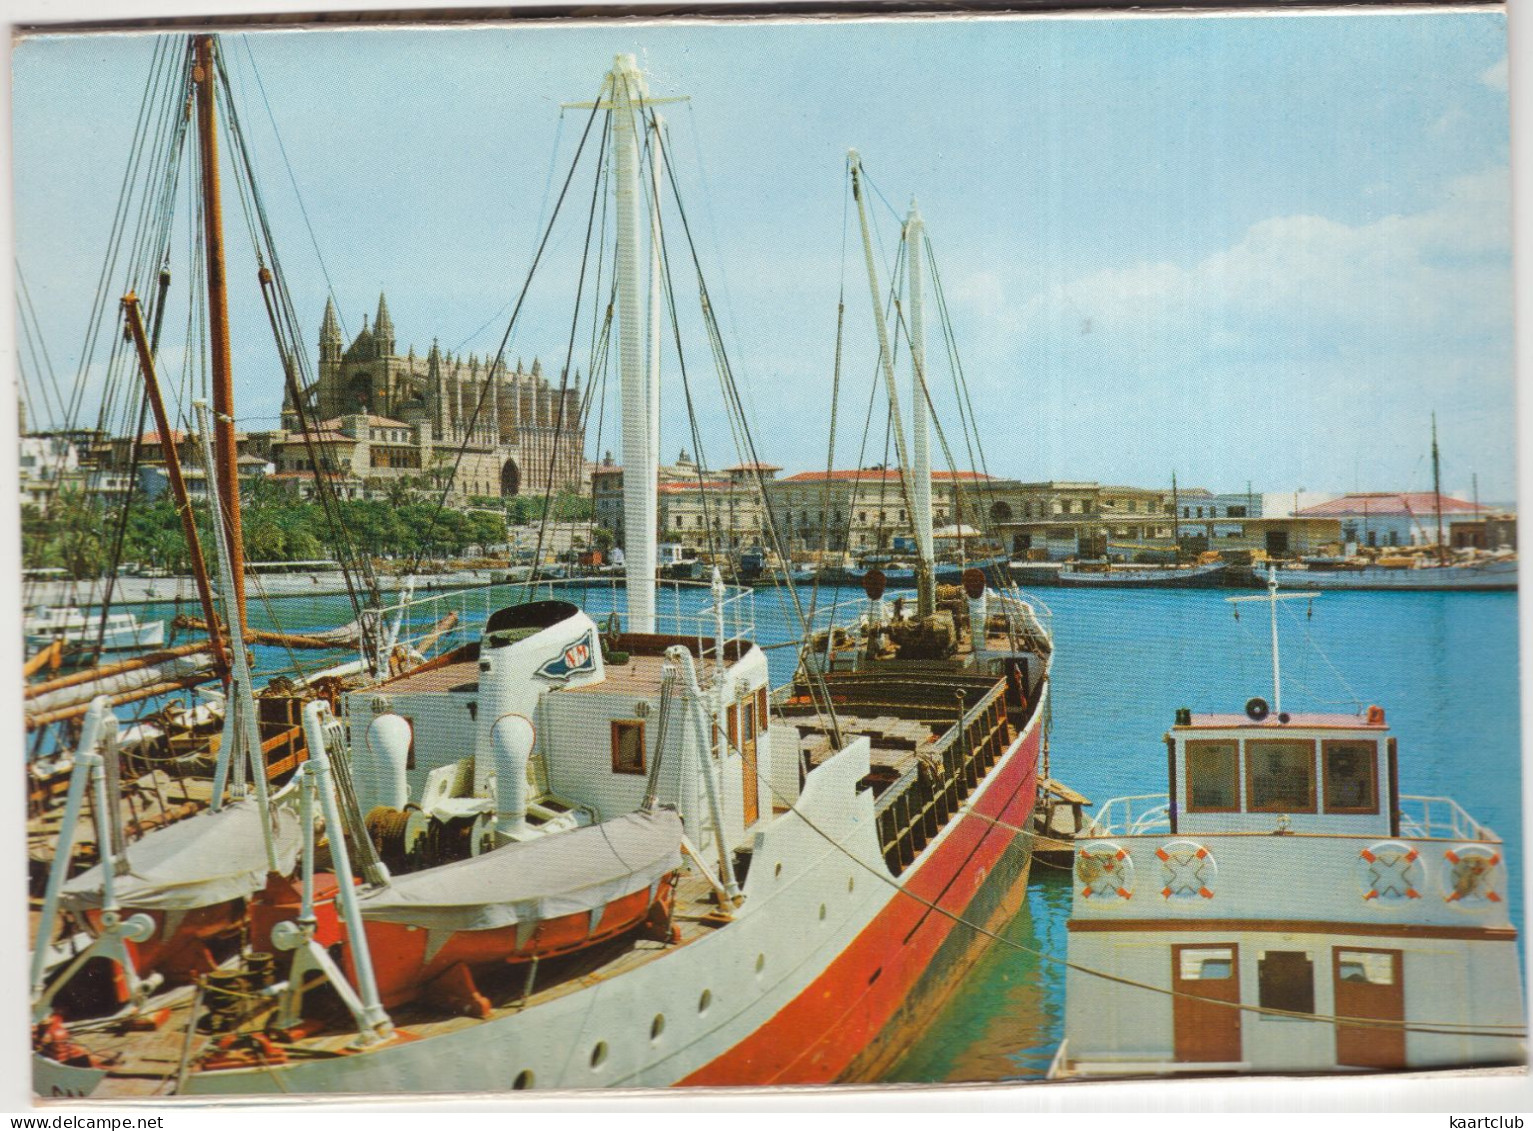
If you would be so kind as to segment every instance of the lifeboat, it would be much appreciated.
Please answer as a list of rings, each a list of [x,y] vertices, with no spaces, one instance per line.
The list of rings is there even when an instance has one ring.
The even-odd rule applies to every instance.
[[[260,806],[254,799],[241,799],[217,811],[207,810],[128,845],[118,859],[111,888],[118,916],[145,916],[153,929],[124,936],[124,944],[136,970],[155,972],[169,985],[189,983],[218,966],[220,945],[237,939],[244,922],[247,900],[269,884]],[[101,934],[105,888],[102,864],[98,864],[63,883],[59,907],[83,915],[95,934]],[[296,866],[300,837],[297,815],[281,805],[273,810],[273,836],[280,873],[290,874]],[[128,1000],[120,973],[115,980],[117,1005]]]
[[[360,895],[359,903],[381,1003],[390,1009],[425,996],[452,1001],[469,1014],[487,1016],[490,1005],[473,984],[473,970],[507,964],[521,964],[578,952],[642,927],[667,934],[682,852],[683,822],[673,809],[635,812],[608,821],[509,844],[465,860],[392,878],[388,884]],[[352,956],[341,921],[329,905],[335,887],[327,883],[316,911],[322,943],[342,942],[342,965],[354,976]],[[252,920],[265,926],[292,916],[293,908],[258,909]],[[253,945],[263,949],[262,938],[252,937]]]

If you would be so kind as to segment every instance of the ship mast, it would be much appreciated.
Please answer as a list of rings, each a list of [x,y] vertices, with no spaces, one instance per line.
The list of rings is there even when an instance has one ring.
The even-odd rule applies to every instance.
[[[932,520],[930,446],[927,396],[923,296],[924,223],[913,199],[906,223],[909,281],[909,334],[913,368],[912,421],[913,435],[912,516],[918,555],[917,572],[918,615],[924,618],[935,613],[935,585]],[[962,515],[957,515],[954,520],[961,525]]]
[[[1229,603],[1236,605],[1249,602],[1261,601],[1269,603],[1269,613],[1272,659],[1273,702],[1272,709],[1282,723],[1287,721],[1282,712],[1280,646],[1277,613],[1277,602],[1284,600],[1314,600],[1316,593],[1279,593],[1275,562],[1268,561],[1267,594],[1226,598]],[[1235,614],[1238,620],[1238,607]]]
[[[625,569],[630,632],[653,633],[655,622],[658,454],[655,439],[654,402],[658,399],[658,328],[647,325],[641,300],[640,227],[640,161],[637,120],[647,97],[647,87],[632,55],[618,55],[607,79],[608,104],[612,113],[616,204],[617,251],[616,258],[622,412],[622,463],[624,470]],[[643,346],[648,331],[654,348],[647,366]]]
[[[1176,473],[1174,469],[1171,474],[1172,506],[1173,562],[1180,565],[1181,559],[1179,525],[1180,514],[1179,507],[1179,498]]]
[[[192,75],[196,93],[196,119],[200,158],[212,381],[212,396],[215,468],[211,468],[225,509],[221,517],[227,528],[230,560],[226,583],[230,585],[241,628],[246,624],[244,563],[235,430],[234,405],[216,123],[215,36],[201,34],[194,39],[195,63]]]
[[[859,153],[854,149],[849,151],[848,160],[853,197],[857,208],[873,311],[878,340],[880,365],[885,377],[894,439],[902,478],[911,468],[899,405],[898,391],[887,327],[880,299],[880,294],[869,224],[861,187],[861,167]]]
[[[1433,413],[1431,419],[1432,442],[1431,447],[1436,525],[1436,545],[1439,564],[1445,564],[1445,556],[1443,540],[1443,529],[1439,450],[1438,446],[1435,413]]]

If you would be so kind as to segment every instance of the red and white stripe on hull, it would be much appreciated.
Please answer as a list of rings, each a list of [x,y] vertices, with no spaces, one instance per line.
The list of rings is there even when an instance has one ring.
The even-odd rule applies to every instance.
[[[987,901],[979,924],[992,931],[1020,909],[1025,891],[1031,845],[1024,840],[1019,849],[1013,828],[1027,829],[1035,802],[1041,724],[1039,711],[947,831],[899,879],[907,895],[894,891],[886,907],[800,995],[740,1044],[679,1082],[683,1085],[724,1086],[779,1084],[820,1084],[869,1077],[892,1061],[908,1042],[895,1016],[924,1019],[943,1002],[991,939],[957,921],[975,922],[968,912]],[[994,877],[1002,887],[990,901],[980,899],[981,890]],[[998,871],[1008,850],[1020,855],[1020,866]],[[938,962],[939,954],[951,940],[955,953]],[[803,1038],[812,1032],[820,1035],[807,1045]]]

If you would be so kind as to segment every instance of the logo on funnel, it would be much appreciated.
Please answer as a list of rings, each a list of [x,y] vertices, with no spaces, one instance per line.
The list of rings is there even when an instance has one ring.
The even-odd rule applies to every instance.
[[[536,676],[555,681],[563,681],[575,675],[596,670],[593,633],[589,630],[580,639],[565,646],[558,655],[542,664],[535,672]]]

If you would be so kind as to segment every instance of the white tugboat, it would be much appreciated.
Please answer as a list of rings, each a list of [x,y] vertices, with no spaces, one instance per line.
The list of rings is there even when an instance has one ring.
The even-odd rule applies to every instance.
[[[1111,800],[1077,843],[1067,979],[1066,1039],[1055,1062],[1055,1077],[1416,1069],[1524,1063],[1525,1021],[1517,945],[1507,903],[1508,874],[1501,839],[1448,798],[1402,794],[1396,744],[1381,707],[1358,715],[1288,714],[1282,710],[1275,607],[1282,596],[1270,576],[1268,595],[1234,599],[1272,603],[1275,702],[1251,699],[1244,714],[1194,714],[1183,708],[1167,736],[1169,793]]]

